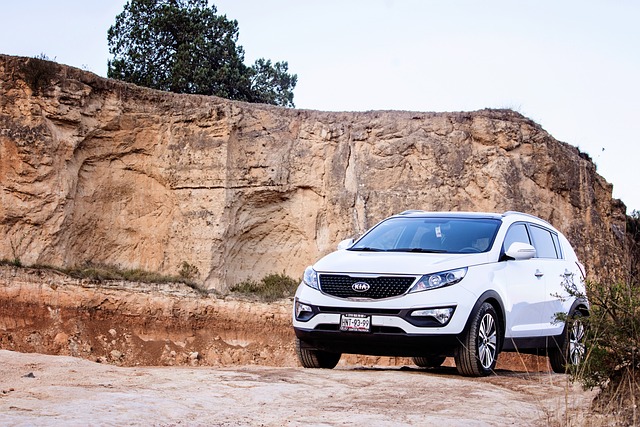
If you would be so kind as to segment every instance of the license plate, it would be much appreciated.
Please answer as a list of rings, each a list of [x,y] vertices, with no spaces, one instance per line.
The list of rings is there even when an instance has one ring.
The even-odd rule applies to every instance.
[[[371,326],[371,315],[355,314],[341,314],[340,331],[370,332]]]

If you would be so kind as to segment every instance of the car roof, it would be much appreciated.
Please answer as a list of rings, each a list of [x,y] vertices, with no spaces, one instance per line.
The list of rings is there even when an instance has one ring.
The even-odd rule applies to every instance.
[[[461,218],[484,219],[502,219],[503,215],[501,214],[484,212],[468,212],[434,211],[412,210],[408,210],[393,216],[400,217],[434,218]]]
[[[501,214],[497,213],[483,212],[469,212],[447,211],[435,211],[413,210],[407,210],[393,216],[396,217],[406,217],[429,218],[457,218],[480,219],[495,219],[502,220],[508,217],[512,217],[515,221],[520,220],[528,220],[534,222],[542,223],[551,227],[553,226],[546,221],[533,215],[516,211],[507,211]]]

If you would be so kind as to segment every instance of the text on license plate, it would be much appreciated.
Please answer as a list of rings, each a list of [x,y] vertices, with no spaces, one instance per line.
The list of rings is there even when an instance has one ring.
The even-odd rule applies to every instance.
[[[355,314],[341,314],[340,330],[343,331],[370,332],[371,324],[371,315]]]

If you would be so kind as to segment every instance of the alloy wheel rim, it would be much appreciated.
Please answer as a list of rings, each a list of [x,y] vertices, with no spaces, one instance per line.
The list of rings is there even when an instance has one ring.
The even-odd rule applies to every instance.
[[[569,340],[569,359],[572,365],[577,365],[583,360],[585,352],[585,345],[583,341],[585,334],[585,327],[583,323],[579,320],[575,319],[572,326],[570,335]]]
[[[480,362],[484,369],[490,369],[495,360],[495,356],[497,347],[497,332],[494,317],[488,313],[483,316],[478,329],[478,357]]]

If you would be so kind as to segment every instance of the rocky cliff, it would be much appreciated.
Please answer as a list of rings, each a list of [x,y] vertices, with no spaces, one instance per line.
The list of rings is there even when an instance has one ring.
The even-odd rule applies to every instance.
[[[535,214],[551,222],[569,237],[593,279],[621,273],[629,261],[624,242],[625,208],[620,201],[611,199],[612,187],[599,175],[590,159],[575,148],[552,137],[537,124],[513,111],[493,110],[457,113],[434,113],[387,111],[341,113],[298,110],[230,101],[214,97],[170,94],[105,79],[84,71],[34,59],[0,56],[0,259],[20,260],[22,264],[46,264],[65,267],[91,262],[176,274],[183,261],[197,267],[205,287],[222,289],[247,278],[283,272],[298,278],[306,265],[333,249],[339,240],[360,233],[386,216],[407,209],[493,211],[517,210]]]

